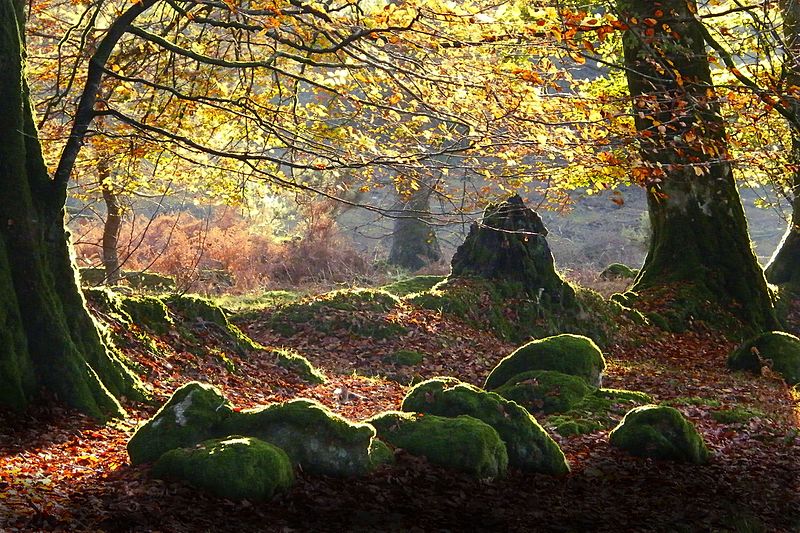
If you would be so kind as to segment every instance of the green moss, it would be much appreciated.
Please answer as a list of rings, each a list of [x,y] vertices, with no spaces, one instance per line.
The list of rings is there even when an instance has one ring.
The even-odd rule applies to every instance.
[[[496,393],[505,398],[516,402],[532,412],[541,412],[548,414],[570,411],[578,405],[593,389],[580,377],[547,370],[534,370],[520,373],[514,376],[503,385],[495,389]]]
[[[172,450],[162,455],[155,464],[152,470],[154,477],[183,480],[196,487],[220,497],[232,500],[266,500],[291,487],[294,481],[294,476],[290,460],[284,451],[277,447],[257,439],[238,436],[230,436],[223,439],[208,440],[190,449],[182,448]]]
[[[422,275],[400,280],[384,286],[381,289],[396,296],[401,297],[430,290],[436,285],[447,278],[444,276]]]
[[[308,383],[315,384],[321,384],[327,381],[326,376],[312,365],[306,358],[296,351],[288,348],[277,348],[269,350],[269,353],[275,356],[278,366],[287,369]]]
[[[135,324],[146,327],[158,335],[163,335],[174,328],[175,324],[165,304],[160,298],[153,296],[121,296],[122,307]]]
[[[373,438],[369,448],[370,464],[371,468],[376,468],[385,465],[393,464],[395,460],[393,451],[382,441],[377,438]]]
[[[546,419],[546,425],[563,436],[582,434],[613,427],[632,406],[652,403],[652,397],[643,392],[618,389],[608,389],[600,388],[585,396],[574,408],[564,413],[550,416]]]
[[[532,297],[527,294],[522,284],[508,281],[473,278],[449,278],[428,291],[410,295],[405,301],[416,306],[455,316],[471,325],[489,330],[500,338],[519,343],[532,337],[540,337],[568,331],[581,332],[603,341],[609,340],[617,328],[614,319],[619,313],[619,306],[610,306],[597,292],[574,287],[570,288],[575,300],[567,308],[544,297]]]
[[[800,382],[800,338],[784,332],[774,331],[761,334],[747,341],[734,351],[728,358],[728,367],[737,370],[745,370],[760,373],[762,366],[769,366],[774,371],[780,374],[790,386]]]
[[[198,296],[186,295],[174,295],[164,301],[172,311],[188,320],[202,323],[215,325],[222,333],[230,338],[236,350],[243,354],[251,350],[259,350],[263,347],[243,333],[237,326],[231,324],[224,312],[220,307],[209,300]]]
[[[498,434],[492,427],[477,419],[464,415],[453,418],[398,412],[385,412],[366,421],[375,426],[381,439],[414,455],[425,457],[433,464],[462,471],[481,479],[502,477],[506,474],[508,459],[506,447]]]
[[[632,409],[627,413],[621,422],[610,434],[610,444],[634,455],[702,464],[708,460],[709,453],[701,437],[693,426],[678,410],[666,406],[646,405]]]
[[[672,406],[677,405],[687,405],[700,406],[717,407],[721,406],[721,401],[714,399],[695,396],[691,397],[678,397],[662,402],[663,404]]]
[[[638,269],[634,269],[622,263],[611,263],[605,268],[603,270],[599,275],[600,279],[634,279],[638,273]]]
[[[420,364],[423,362],[425,355],[419,352],[411,350],[400,350],[388,357],[389,362],[399,366],[415,366]]]
[[[737,424],[746,422],[757,417],[763,417],[764,413],[760,410],[739,406],[737,406],[730,409],[724,409],[710,412],[711,418],[722,424]]]
[[[84,288],[83,293],[86,299],[101,315],[124,325],[130,325],[133,320],[126,310],[121,296],[112,290],[106,287],[96,287],[92,288]]]
[[[241,295],[223,295],[214,297],[212,301],[227,313],[239,315],[254,316],[261,311],[265,309],[279,307],[296,301],[301,297],[300,293],[281,290],[267,291],[260,293]]]
[[[584,378],[589,385],[599,386],[602,372],[605,368],[605,360],[601,351],[591,339],[582,336],[570,334],[563,334],[530,342],[522,346],[505,358],[494,368],[486,379],[485,388],[494,389],[503,385],[516,375],[531,370],[552,370]]]
[[[138,428],[127,444],[127,451],[133,465],[154,461],[167,451],[182,447],[188,447],[215,436],[218,425],[232,413],[232,407],[219,390],[211,385],[195,382],[190,382],[177,389],[171,397],[151,419]]]
[[[420,383],[412,388],[403,401],[402,407],[404,411],[416,412],[448,417],[468,415],[494,427],[506,445],[510,465],[527,471],[540,472],[557,475],[567,473],[569,468],[563,453],[559,447],[531,415],[524,408],[493,393],[487,392],[468,384],[461,383],[451,378],[437,378]]]
[[[399,304],[398,298],[384,291],[372,289],[349,289],[335,291],[318,296],[303,299],[277,309],[269,318],[267,324],[276,332],[285,336],[292,336],[308,328],[311,323],[315,330],[325,333],[346,333],[366,338],[384,339],[397,337],[404,334],[408,331],[401,325],[386,319],[385,315]],[[367,316],[371,314],[380,316]]]
[[[283,403],[277,403],[256,409],[235,413],[222,424],[220,431],[224,434],[240,434],[255,437],[285,449],[294,464],[299,464],[304,471],[323,475],[346,476],[360,475],[371,471],[380,458],[370,456],[375,429],[371,426],[351,422],[333,413],[320,403],[312,400],[299,399]]]

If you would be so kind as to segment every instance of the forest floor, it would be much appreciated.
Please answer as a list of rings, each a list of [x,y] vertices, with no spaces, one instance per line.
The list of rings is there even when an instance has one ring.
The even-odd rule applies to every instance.
[[[516,347],[452,318],[419,309],[409,309],[399,318],[408,329],[404,335],[382,340],[319,332],[311,322],[291,336],[280,336],[264,325],[270,309],[246,315],[238,323],[256,340],[267,346],[289,346],[299,351],[328,376],[326,384],[309,386],[259,351],[244,355],[228,354],[237,368],[231,372],[213,350],[195,354],[173,333],[155,339],[157,349],[145,349],[133,340],[126,349],[158,401],[151,405],[126,402],[129,417],[102,426],[55,403],[20,414],[0,411],[0,530],[171,531],[385,531],[390,530],[585,531],[800,531],[800,397],[773,375],[755,376],[729,372],[724,363],[734,344],[703,328],[679,334],[629,324],[620,327],[615,342],[604,349],[609,364],[603,386],[646,391],[658,402],[675,405],[696,424],[713,455],[708,465],[700,466],[632,457],[608,446],[608,430],[570,437],[555,436],[571,466],[571,474],[559,477],[510,471],[505,479],[483,482],[430,464],[399,451],[396,464],[361,478],[343,480],[299,473],[294,488],[266,503],[221,501],[184,485],[151,478],[148,465],[130,467],[125,445],[136,426],[150,417],[178,385],[194,379],[214,383],[240,408],[298,397],[313,397],[349,419],[362,420],[381,411],[398,408],[412,377],[452,376],[480,385],[492,366]],[[406,371],[384,361],[399,349],[413,349],[428,354],[422,364]],[[362,396],[341,403],[333,391],[344,386]],[[218,341],[198,323],[194,334],[210,346]],[[745,414],[729,421],[713,414],[724,411]]]

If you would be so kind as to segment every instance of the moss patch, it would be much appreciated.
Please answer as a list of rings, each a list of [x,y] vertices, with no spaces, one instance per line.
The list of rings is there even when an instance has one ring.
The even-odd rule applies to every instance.
[[[276,359],[278,366],[286,369],[300,377],[302,380],[312,384],[321,384],[327,381],[326,376],[319,370],[314,367],[306,358],[296,351],[288,348],[276,348],[269,350],[269,354],[273,355]]]
[[[603,269],[599,276],[600,279],[610,280],[615,279],[634,279],[639,271],[621,263],[612,263]]]
[[[618,389],[605,389],[601,388],[584,397],[575,407],[564,413],[549,416],[546,420],[545,424],[561,435],[566,436],[577,435],[610,428],[616,425],[628,410],[634,406],[652,403],[652,397],[643,392]]]
[[[622,421],[610,434],[610,444],[634,455],[702,464],[708,460],[709,453],[701,437],[691,423],[676,409],[666,406],[647,405],[632,409],[625,416]]]
[[[286,490],[293,484],[294,476],[290,460],[284,451],[277,447],[257,439],[238,436],[230,436],[223,439],[208,440],[192,448],[181,448],[169,451],[161,456],[152,469],[153,475],[158,478],[175,479],[183,480],[200,489],[220,497],[232,500],[267,500],[277,493]]]
[[[315,331],[326,333],[346,333],[366,338],[386,339],[405,334],[407,330],[401,325],[387,319],[385,315],[400,303],[397,297],[385,291],[370,289],[350,289],[336,291],[308,298],[278,308],[267,320],[268,325],[276,332],[285,336],[291,336],[303,331],[312,325]]]
[[[384,286],[380,289],[399,297],[403,297],[412,294],[427,291],[431,289],[436,285],[446,279],[446,276],[422,275],[400,280]]]
[[[247,336],[236,326],[231,324],[223,310],[217,305],[205,298],[191,295],[178,295],[169,297],[165,301],[170,310],[187,320],[201,323],[205,325],[214,327],[230,338],[234,349],[243,354],[250,350],[259,350],[263,348]]]
[[[540,472],[551,474],[565,474],[570,470],[562,451],[547,433],[524,408],[493,393],[487,392],[471,385],[457,382],[450,378],[436,378],[419,384],[410,390],[403,402],[402,407],[404,411],[417,412],[448,417],[455,417],[461,415],[469,415],[490,425],[496,430],[506,445],[510,465],[527,471]]]
[[[123,308],[135,324],[146,327],[158,335],[163,335],[176,326],[165,304],[160,298],[153,296],[122,296],[121,300]]]
[[[740,406],[737,406],[732,408],[713,411],[710,414],[711,418],[722,424],[738,424],[746,422],[753,418],[765,416],[763,412],[759,410]]]
[[[535,370],[518,374],[514,376],[502,386],[495,389],[496,393],[509,400],[513,400],[532,412],[541,412],[548,414],[570,411],[578,405],[593,389],[587,384],[583,378],[554,371],[540,370]]]
[[[389,362],[399,366],[415,366],[420,364],[423,362],[425,355],[419,352],[411,350],[399,350],[387,358]]]
[[[563,334],[530,342],[522,346],[505,358],[494,368],[486,379],[485,389],[494,389],[503,385],[516,375],[525,372],[533,370],[550,370],[581,377],[590,385],[599,386],[602,372],[605,368],[605,360],[602,353],[595,343],[587,337],[570,334]]]
[[[744,343],[731,354],[728,359],[728,367],[737,370],[745,370],[757,373],[761,371],[762,366],[767,366],[782,376],[789,385],[800,383],[800,338],[784,332],[773,331],[760,334]]]
[[[333,413],[320,403],[312,400],[299,399],[283,403],[278,403],[252,410],[235,413],[223,423],[220,431],[225,434],[240,434],[255,437],[280,447],[285,450],[294,463],[299,465],[304,471],[323,475],[350,476],[365,474],[373,469],[380,461],[383,456],[379,447],[375,449],[380,455],[373,457],[370,453],[375,432],[374,428],[366,424],[353,423]]]
[[[211,385],[194,382],[190,382],[177,389],[154,417],[138,428],[127,444],[128,454],[133,465],[157,460],[165,452],[178,448],[191,446],[215,436],[215,428],[232,413],[232,407],[219,390]]]
[[[452,418],[401,412],[385,412],[366,421],[375,426],[381,439],[414,455],[425,457],[433,464],[462,471],[481,479],[503,477],[506,473],[508,462],[506,447],[497,432],[490,426],[475,418],[464,415]]]

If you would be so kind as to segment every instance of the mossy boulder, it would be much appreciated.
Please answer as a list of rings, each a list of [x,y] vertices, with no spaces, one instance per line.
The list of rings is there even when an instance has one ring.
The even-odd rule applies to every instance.
[[[620,423],[610,434],[610,444],[626,451],[633,455],[701,464],[706,463],[710,454],[702,438],[691,423],[676,409],[668,406],[647,405],[634,408],[628,412]]]
[[[339,476],[355,476],[367,473],[380,463],[381,450],[374,446],[375,429],[367,424],[351,422],[332,412],[318,402],[304,398],[283,403],[273,404],[256,409],[236,412],[221,425],[222,434],[240,434],[255,437],[280,447],[286,451],[293,463],[299,465],[304,471],[317,474]],[[371,455],[377,450],[380,455]]]
[[[171,397],[151,419],[138,428],[127,444],[128,454],[133,465],[154,461],[168,451],[178,448],[191,446],[215,436],[215,428],[233,412],[232,407],[219,390],[211,385],[195,382],[190,382],[177,389]]]
[[[403,411],[423,413],[447,417],[467,415],[477,419],[493,427],[498,433],[506,445],[510,465],[523,470],[557,475],[569,472],[569,468],[563,453],[559,447],[526,409],[493,393],[484,391],[474,386],[449,379],[436,378],[421,383],[412,388],[403,401],[402,406]]]
[[[285,348],[274,348],[268,352],[274,356],[279,367],[286,369],[295,374],[304,381],[311,384],[321,384],[326,382],[327,378],[321,371],[316,368],[303,356],[294,350]]]
[[[485,389],[492,390],[503,385],[516,375],[533,370],[550,370],[581,377],[590,385],[600,387],[602,373],[606,366],[604,356],[596,344],[588,337],[571,334],[562,334],[532,341],[522,346],[506,357],[492,370],[485,382]]]
[[[250,350],[258,350],[263,347],[244,334],[237,326],[230,323],[226,314],[220,307],[208,299],[192,295],[175,295],[164,300],[166,304],[173,312],[182,316],[187,320],[214,326],[225,335],[229,337],[237,351],[243,354]]]
[[[600,273],[599,278],[605,280],[628,279],[634,279],[638,274],[638,269],[634,269],[622,263],[611,263]]]
[[[734,351],[728,358],[728,367],[737,370],[745,370],[757,373],[761,371],[762,366],[771,366],[772,370],[780,374],[789,385],[800,383],[800,338],[784,332],[773,331],[763,333],[747,341]]]
[[[231,500],[267,500],[277,493],[286,490],[293,484],[294,475],[290,459],[282,449],[257,439],[239,436],[229,436],[222,439],[207,440],[192,448],[178,448],[163,454],[153,466],[152,473],[154,477],[164,479],[179,479],[214,495]]]
[[[175,324],[165,304],[160,298],[153,296],[123,296],[121,299],[123,308],[131,318],[133,322],[141,327],[145,327],[160,335],[165,334],[176,325]]]
[[[560,435],[567,436],[582,434],[614,427],[620,420],[632,407],[652,403],[652,397],[644,392],[620,389],[601,388],[592,391],[569,410],[558,414],[549,415],[543,423]]]
[[[546,414],[566,412],[576,407],[589,394],[593,391],[583,378],[555,371],[541,370],[518,373],[503,385],[495,389],[496,393],[508,400],[513,400],[532,412],[542,412]]]
[[[507,472],[508,458],[506,447],[496,430],[487,424],[475,418],[463,415],[452,418],[393,411],[380,414],[366,421],[376,428],[381,439],[414,455],[425,457],[430,463],[465,472],[481,479],[503,477]]]

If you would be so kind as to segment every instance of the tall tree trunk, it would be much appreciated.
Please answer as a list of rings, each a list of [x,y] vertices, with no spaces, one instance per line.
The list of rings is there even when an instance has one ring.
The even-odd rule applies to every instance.
[[[392,245],[388,261],[392,264],[413,271],[417,270],[433,262],[440,261],[442,254],[434,228],[429,224],[430,218],[430,205],[431,187],[422,181],[418,189],[414,190],[407,198],[402,199],[394,225]]]
[[[649,251],[633,291],[640,291],[677,284],[693,287],[693,294],[731,309],[749,329],[760,330],[778,326],[764,276],[750,244],[745,216],[727,157],[726,135],[712,81],[700,24],[694,17],[695,0],[667,0],[657,3],[641,0],[618,0],[618,8],[629,27],[623,38],[627,82],[634,101],[635,124],[640,136],[640,154],[647,170],[645,178],[652,235]]]
[[[98,172],[101,183],[102,193],[106,209],[106,218],[103,228],[102,245],[103,263],[105,271],[106,284],[113,285],[119,283],[121,275],[118,253],[118,244],[123,212],[117,195],[110,181],[110,168],[107,159],[101,159],[98,165]]]
[[[772,283],[792,286],[800,289],[800,99],[790,95],[786,100],[795,121],[789,123],[792,135],[791,161],[792,165],[791,187],[792,209],[792,216],[782,240],[766,268],[767,279]],[[783,15],[783,32],[784,38],[783,63],[786,87],[800,86],[800,4],[795,0],[781,0],[780,5]]]
[[[30,403],[43,387],[62,401],[97,418],[124,413],[116,397],[141,397],[139,382],[110,347],[97,324],[87,311],[78,283],[68,233],[64,225],[63,189],[55,185],[48,175],[42,156],[23,70],[22,20],[14,0],[0,0],[0,96],[2,107],[0,114],[0,326],[0,402],[19,409]]]

